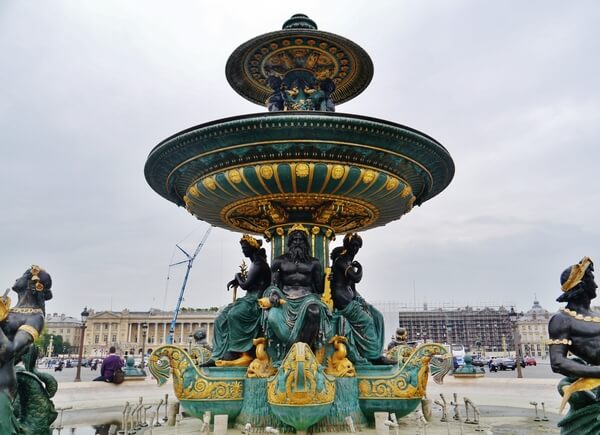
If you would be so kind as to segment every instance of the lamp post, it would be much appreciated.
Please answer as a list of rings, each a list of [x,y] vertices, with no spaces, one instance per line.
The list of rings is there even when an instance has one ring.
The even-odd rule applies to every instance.
[[[193,336],[194,335],[190,334],[188,336],[188,352],[191,352],[192,348]]]
[[[141,369],[143,370],[145,366],[145,360],[144,362],[145,356],[145,348],[146,338],[148,327],[148,326],[147,322],[143,322],[145,323],[142,323],[142,335],[143,339],[142,344],[142,350]]]
[[[511,323],[513,335],[513,341],[515,348],[515,356],[517,372],[517,378],[523,378],[521,363],[522,358],[520,358],[520,335],[518,331],[517,321],[518,319],[518,313],[514,311],[514,307],[511,307],[509,314],[509,318]]]
[[[80,382],[81,380],[80,376],[82,360],[83,352],[84,338],[84,334],[86,326],[86,322],[89,316],[89,313],[86,306],[81,313],[81,319],[82,323],[81,328],[81,332],[79,348],[78,364],[77,367],[76,376],[73,382]]]
[[[50,358],[52,357],[53,349],[54,349],[53,344],[54,335],[50,335],[49,346],[48,344],[47,353],[47,357]]]

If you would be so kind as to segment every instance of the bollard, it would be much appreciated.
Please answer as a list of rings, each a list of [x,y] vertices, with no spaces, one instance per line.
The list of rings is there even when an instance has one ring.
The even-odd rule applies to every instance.
[[[159,414],[160,408],[163,404],[163,399],[160,399],[160,400],[157,406],[155,415],[156,421],[154,425],[154,427],[158,427],[162,426],[160,422],[160,412]]]
[[[167,416],[168,414],[167,422],[167,426],[175,426],[176,420],[176,416],[179,412],[179,404],[180,403],[176,402],[174,403],[169,405],[168,407],[168,411]]]
[[[213,434],[216,435],[226,435],[227,431],[228,423],[228,415],[224,414],[226,415],[215,415],[214,418],[214,423]]]
[[[421,402],[421,407],[422,413],[425,419],[429,422],[432,420],[432,400],[427,398],[423,398]]]
[[[443,394],[441,392],[440,395],[442,401],[437,401],[437,400],[433,402],[442,408],[442,418],[439,420],[442,422],[447,422],[449,421],[447,411],[447,403]]]
[[[347,416],[344,420],[348,428],[348,432],[351,433],[356,433],[356,432],[353,420],[351,416]]]
[[[55,410],[59,412],[59,417],[58,426],[55,426],[54,429],[58,430],[60,434],[60,432],[63,428],[62,423],[63,417],[63,413],[65,410],[69,410],[72,409],[72,406],[68,406],[70,407],[55,408]]]
[[[143,408],[143,418],[142,427],[148,427],[149,425],[147,421],[147,412],[151,407],[151,405],[145,405]],[[151,427],[151,424],[150,425]]]
[[[169,395],[167,394],[165,394],[164,404],[165,414],[163,418],[163,422],[167,422],[168,418],[168,399]]]
[[[125,406],[122,413],[122,421],[121,430],[118,431],[118,434],[126,434],[127,426],[127,421],[126,416],[130,405],[129,402],[126,402]]]
[[[201,429],[201,433],[204,434],[209,434],[210,432],[210,427],[211,413],[210,411],[206,411],[203,416]]]
[[[386,426],[386,421],[388,421],[388,413],[386,412],[375,412],[374,414],[376,431],[378,435],[384,435],[389,434],[389,429],[387,425]]]
[[[529,404],[535,407],[535,416],[534,421],[538,422],[542,420],[541,419],[538,414],[538,403],[534,401],[528,403],[531,403]]]
[[[243,429],[242,430],[242,434],[245,435],[250,435],[252,427],[251,423],[246,423]]]
[[[418,425],[422,424],[423,428],[423,431],[424,435],[427,435],[427,426],[428,422],[424,415],[422,411],[418,410],[416,411],[417,419],[417,423]]]
[[[542,419],[542,421],[549,421],[549,419],[546,415],[545,408],[545,403],[543,402],[541,402],[542,410],[543,414]]]

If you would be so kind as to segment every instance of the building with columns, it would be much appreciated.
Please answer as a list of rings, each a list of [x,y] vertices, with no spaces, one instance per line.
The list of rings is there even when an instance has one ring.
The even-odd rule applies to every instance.
[[[174,311],[165,311],[154,309],[147,311],[130,311],[126,309],[122,311],[98,311],[90,310],[90,315],[86,323],[86,328],[84,338],[84,355],[91,357],[107,355],[110,347],[115,346],[121,355],[128,354],[138,355],[142,353],[144,339],[143,324],[148,324],[145,342],[145,351],[150,352],[156,347],[167,343],[168,334]],[[206,329],[208,341],[211,345],[214,325],[217,314],[217,309],[182,309],[178,317],[175,329],[173,343],[187,346],[193,333],[201,327]]]
[[[519,319],[517,323],[517,327],[520,337],[521,355],[527,355],[537,357],[546,358],[548,353],[548,347],[546,343],[549,338],[548,331],[548,323],[553,313],[541,307],[540,302],[535,299],[532,308],[523,314]]]

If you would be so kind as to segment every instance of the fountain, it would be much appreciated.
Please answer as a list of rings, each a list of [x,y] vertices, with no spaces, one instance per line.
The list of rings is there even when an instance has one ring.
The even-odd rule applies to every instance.
[[[396,362],[383,356],[383,327],[380,314],[357,293],[355,287],[362,277],[362,266],[354,258],[363,243],[357,232],[388,224],[440,193],[451,182],[455,169],[449,153],[438,141],[412,128],[384,120],[336,112],[336,106],[360,94],[370,83],[374,67],[368,54],[353,41],[318,29],[314,21],[299,13],[285,22],[282,30],[261,35],[239,46],[231,55],[225,68],[229,84],[244,98],[268,108],[268,112],[231,117],[192,127],[165,139],[150,152],[145,167],[145,179],[158,194],[189,211],[196,218],[222,228],[247,233],[240,241],[244,254],[253,262],[249,270],[238,273],[228,286],[240,287],[248,293],[225,309],[216,322],[214,358],[201,364],[181,346],[167,345],[153,350],[148,369],[161,385],[172,375],[175,393],[185,412],[202,419],[208,411],[212,415],[227,414],[230,425],[277,428],[278,432],[347,430],[349,420],[357,430],[373,422],[375,413],[386,412],[401,418],[414,410],[424,397],[430,368],[437,382],[450,370],[451,359],[443,346],[430,342],[413,349]],[[247,234],[260,235],[270,244],[270,271],[261,241]],[[330,251],[330,242],[345,233],[343,245]],[[239,318],[249,327],[235,329]]]

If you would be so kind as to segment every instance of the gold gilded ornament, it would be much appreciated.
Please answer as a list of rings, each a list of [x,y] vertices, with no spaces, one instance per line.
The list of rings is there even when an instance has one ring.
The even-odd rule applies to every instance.
[[[296,175],[301,178],[304,178],[308,176],[310,171],[309,169],[309,165],[305,163],[300,163],[296,165]]]
[[[347,347],[346,349],[347,337],[337,335],[328,340],[331,345],[332,343],[335,350],[332,356],[327,359],[327,367],[324,372],[328,374],[337,377],[356,377],[356,371],[353,365],[347,357]]]
[[[575,287],[582,282],[582,280],[589,266],[593,264],[589,257],[585,257],[576,265],[572,266],[569,277],[561,287],[563,292],[567,292]]]
[[[362,180],[365,184],[369,184],[369,183],[373,182],[377,175],[377,174],[375,171],[371,170],[367,170],[363,175]]]
[[[260,174],[263,178],[268,180],[272,178],[273,174],[273,170],[271,166],[267,165],[262,165],[259,170]]]
[[[32,336],[33,341],[37,340],[39,336],[39,331],[35,328],[32,326],[28,325],[24,324],[26,325],[21,325],[18,329],[19,331],[23,331],[27,333]]]
[[[188,194],[195,197],[199,197],[200,195],[200,193],[197,187],[194,185],[195,186],[191,186],[188,192]]]
[[[408,185],[406,185],[403,189],[400,194],[401,198],[405,198],[412,194],[412,190],[410,186]]]
[[[320,227],[316,226],[313,226],[311,230],[311,233],[314,235],[318,235],[320,231]]]
[[[398,187],[399,183],[398,179],[391,177],[390,177],[387,182],[385,187],[387,191],[390,191]]]
[[[334,165],[332,169],[332,175],[331,175],[334,180],[336,180],[340,179],[344,175],[345,171],[344,167],[341,165]]]
[[[303,225],[299,223],[297,223],[293,225],[289,231],[288,234],[291,234],[292,232],[299,231],[303,232],[308,236],[310,235],[308,229]]]
[[[213,177],[207,177],[202,181],[205,188],[209,189],[214,191],[216,188],[216,183]]]
[[[256,249],[260,249],[262,245],[261,241],[247,234],[244,234],[240,240],[240,243],[244,242]]]
[[[231,182],[235,184],[239,184],[240,183],[242,179],[240,173],[237,169],[233,169],[228,172],[228,178]]]
[[[151,373],[159,385],[163,385],[172,373],[174,393],[179,400],[208,400],[212,401],[225,400],[243,400],[243,378],[214,378],[206,375],[196,367],[191,356],[181,348],[171,345],[166,345],[158,348],[150,355],[148,367]]]
[[[267,378],[272,376],[276,373],[276,369],[272,366],[271,361],[266,351],[266,338],[260,337],[252,340],[256,348],[256,359],[254,359],[248,368],[247,373],[247,378]]]
[[[270,404],[281,405],[307,405],[328,404],[333,402],[335,395],[335,380],[324,373],[323,369],[308,345],[299,341],[293,345],[274,377],[267,383],[267,400]]]

